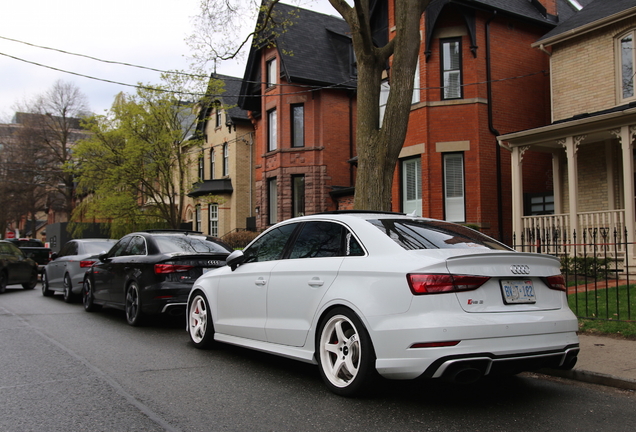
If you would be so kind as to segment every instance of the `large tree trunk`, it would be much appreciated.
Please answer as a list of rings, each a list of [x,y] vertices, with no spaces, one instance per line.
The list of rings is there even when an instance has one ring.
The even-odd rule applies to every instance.
[[[413,91],[414,76],[417,65],[420,43],[420,22],[423,12],[430,0],[395,0],[395,32],[389,43],[383,47],[373,46],[369,12],[369,0],[356,0],[354,8],[350,8],[343,0],[329,0],[351,27],[353,44],[357,59],[358,79],[356,141],[358,160],[354,208],[358,209],[387,211],[391,209],[391,201],[393,176],[398,157],[406,136]],[[389,78],[390,91],[381,129],[379,127],[379,105],[380,89],[383,73],[390,60]]]

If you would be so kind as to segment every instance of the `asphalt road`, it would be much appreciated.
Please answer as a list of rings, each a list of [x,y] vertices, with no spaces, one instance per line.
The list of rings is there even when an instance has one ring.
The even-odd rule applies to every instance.
[[[332,394],[322,384],[315,366],[229,346],[209,351],[200,351],[191,346],[181,321],[164,322],[156,321],[142,328],[128,327],[122,312],[106,309],[96,313],[86,313],[80,304],[65,304],[60,296],[44,298],[38,288],[34,290],[10,289],[0,297],[0,432],[45,431],[49,432],[136,431],[487,431],[634,431],[636,423],[636,394],[630,392],[531,374],[525,374],[504,380],[487,380],[468,386],[426,382],[383,382],[374,396],[347,400]]]

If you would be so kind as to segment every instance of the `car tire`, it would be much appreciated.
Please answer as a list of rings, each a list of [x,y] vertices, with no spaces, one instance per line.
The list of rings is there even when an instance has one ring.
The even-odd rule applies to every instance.
[[[211,348],[215,346],[214,335],[214,327],[208,301],[205,296],[201,291],[197,291],[191,296],[187,310],[188,331],[191,340],[196,348],[203,349]]]
[[[50,289],[49,284],[48,278],[46,270],[42,273],[42,285],[41,287],[43,296],[48,297],[53,296],[54,292]]]
[[[316,339],[316,358],[323,381],[333,393],[343,396],[351,396],[368,391],[377,377],[377,372],[375,368],[375,354],[369,334],[357,315],[349,309],[343,307],[339,307],[331,310],[320,322]]]
[[[30,290],[34,289],[37,284],[38,280],[38,274],[37,270],[33,270],[29,281],[25,283],[22,284],[24,290]]]
[[[102,306],[95,304],[94,294],[91,279],[86,277],[83,284],[82,295],[82,301],[84,308],[86,312],[93,312],[99,310]]]
[[[5,292],[8,282],[8,277],[6,272],[5,271],[1,271],[3,272],[0,272],[0,294]]]
[[[72,285],[70,277],[67,273],[64,277],[63,286],[63,298],[66,303],[71,303],[75,300],[75,296],[72,291]]]
[[[141,303],[139,287],[136,281],[131,282],[126,291],[125,302],[125,308],[126,318],[129,325],[134,326],[141,326],[143,319],[143,315],[141,309],[142,304]]]

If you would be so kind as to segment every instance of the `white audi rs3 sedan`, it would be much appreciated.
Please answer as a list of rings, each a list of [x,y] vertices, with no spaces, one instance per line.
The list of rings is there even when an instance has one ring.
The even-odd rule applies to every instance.
[[[469,383],[488,375],[511,374],[546,367],[569,369],[574,366],[579,350],[576,318],[568,307],[565,284],[558,259],[547,255],[516,252],[495,240],[467,227],[447,222],[393,213],[354,212],[335,212],[290,219],[270,227],[242,251],[235,251],[227,258],[227,265],[204,274],[193,285],[187,304],[187,330],[196,348],[208,348],[220,341],[316,364],[327,386],[336,394],[351,396],[372,386],[377,375],[392,379],[437,378]]]

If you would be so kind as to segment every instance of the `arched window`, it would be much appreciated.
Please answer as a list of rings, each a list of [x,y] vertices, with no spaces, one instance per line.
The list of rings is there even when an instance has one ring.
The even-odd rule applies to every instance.
[[[633,100],[635,96],[634,89],[634,79],[636,60],[635,49],[636,30],[631,30],[617,39],[617,47],[616,52],[618,53],[617,64],[617,90],[619,102]]]

